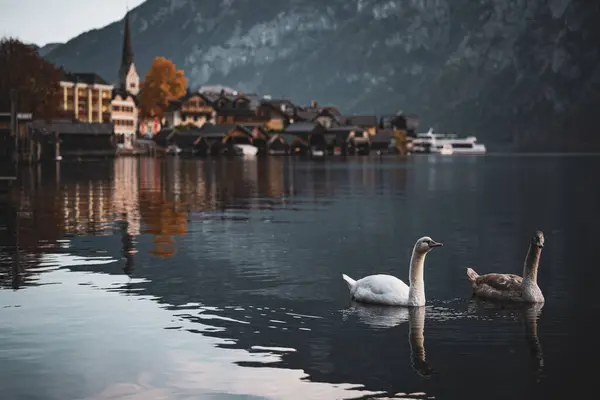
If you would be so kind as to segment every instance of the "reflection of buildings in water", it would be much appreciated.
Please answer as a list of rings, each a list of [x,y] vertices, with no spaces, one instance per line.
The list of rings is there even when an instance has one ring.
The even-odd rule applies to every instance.
[[[285,189],[285,195],[290,196],[294,196],[296,192],[295,181],[295,174],[294,165],[290,159],[290,158],[286,157],[282,163],[283,180],[282,184]]]
[[[63,216],[65,224],[65,231],[72,234],[91,233],[97,234],[104,232],[111,221],[110,215],[111,209],[110,192],[103,182],[95,181],[84,182],[68,183],[63,185],[62,195],[63,201]]]
[[[128,228],[128,233],[132,235],[138,235],[140,231],[140,226],[139,203],[138,199],[139,193],[139,177],[138,170],[139,164],[137,159],[133,157],[120,157],[115,160],[113,184],[112,196],[113,212],[117,216],[125,216]]]
[[[11,287],[16,290],[22,285],[23,279],[21,266],[19,262],[18,229],[18,209],[16,203],[7,199],[8,201],[0,203],[0,288],[5,287]]]
[[[273,198],[279,198],[286,193],[285,174],[285,167],[288,162],[287,159],[280,157],[272,157],[270,158],[262,158],[257,160],[255,169],[252,177],[256,184],[259,196]]]
[[[47,179],[56,172],[52,170],[52,165],[44,166],[44,171],[39,164],[34,167],[24,167],[20,176],[20,183],[19,188],[14,187],[11,201],[18,210],[19,239],[21,248],[29,252],[36,252],[41,241],[53,242],[61,238],[65,233],[64,220],[62,213],[63,205],[63,199],[56,184],[46,184],[39,179]],[[0,212],[4,212],[1,207]]]
[[[437,189],[437,176],[439,165],[439,160],[438,156],[434,155],[427,155],[427,168],[428,176],[427,183],[428,181],[427,190],[434,193]]]
[[[375,182],[376,171],[379,170],[378,166],[371,163],[371,159],[367,157],[358,157],[357,159],[353,160],[348,168],[345,168],[346,173],[349,174],[349,184],[354,192],[358,187],[374,195],[378,189],[382,189],[376,187]]]
[[[123,219],[121,222],[120,220],[121,228],[122,256],[125,258],[125,265],[123,266],[123,270],[127,275],[131,276],[133,271],[134,263],[134,254],[137,253],[135,246],[135,236],[130,233],[129,224],[127,216],[123,214]]]
[[[145,227],[143,233],[154,235],[153,240],[154,246],[150,251],[151,254],[161,257],[169,257],[175,254],[176,250],[175,245],[175,235],[184,235],[187,231],[187,207],[183,204],[168,200],[166,194],[163,194],[161,188],[153,188],[153,190],[141,190],[139,193],[139,210],[142,221]]]
[[[437,192],[441,191],[448,192],[452,191],[458,186],[467,191],[475,191],[479,186],[480,169],[481,163],[485,162],[485,158],[477,156],[451,156],[447,157],[436,155],[430,155],[426,156],[415,156],[415,162],[416,168],[415,173],[417,182],[422,181],[427,183],[427,192]],[[426,178],[422,175],[427,174]]]
[[[311,179],[311,184],[307,185],[313,197],[332,197],[334,192],[331,182],[331,169],[330,165],[326,164],[316,164],[316,165],[309,167],[308,174],[307,174]]]
[[[152,190],[161,187],[161,161],[154,158],[139,158],[139,185],[140,189],[145,190]]]
[[[180,200],[181,190],[181,166],[182,160],[178,157],[177,156],[174,160],[174,175],[172,180],[173,184],[173,186],[172,190],[175,197],[174,201],[177,202],[181,201]]]
[[[280,159],[261,158],[253,159],[241,159],[228,160],[221,163],[203,163],[202,168],[205,184],[202,188],[204,192],[204,200],[201,211],[216,210],[222,210],[230,206],[249,208],[258,208],[265,198],[278,198],[285,193],[284,169],[284,161]]]
[[[261,202],[272,201],[267,199],[279,199],[286,191],[285,167],[289,161],[283,158],[261,158],[251,159],[237,158],[230,160],[187,160],[174,157],[166,160],[146,159],[124,159],[125,163],[115,167],[115,201],[122,204],[118,212],[127,212],[130,225],[132,221],[132,210],[136,209],[135,199],[128,202],[127,196],[139,190],[139,207],[141,219],[144,224],[144,233],[153,234],[154,247],[150,253],[160,256],[168,257],[173,255],[176,250],[175,236],[187,233],[188,211],[203,212],[220,211],[231,207],[254,208],[262,206]],[[126,181],[134,176],[139,176],[139,185]],[[140,174],[130,169],[138,163]],[[118,185],[119,179],[121,184],[120,189]],[[129,203],[129,208],[124,207]]]

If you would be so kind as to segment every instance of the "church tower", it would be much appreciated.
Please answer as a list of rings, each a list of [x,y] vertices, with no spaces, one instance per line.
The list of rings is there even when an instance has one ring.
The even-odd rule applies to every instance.
[[[133,58],[133,52],[131,42],[129,22],[129,13],[128,11],[125,17],[124,38],[121,65],[119,71],[119,81],[118,85],[120,90],[128,92],[135,96],[139,93],[139,76],[136,70]]]
[[[121,65],[118,72],[118,82],[114,89],[111,104],[111,119],[119,144],[122,144],[124,148],[129,149],[133,148],[138,127],[138,120],[139,114],[137,98],[140,88],[140,80],[133,61],[133,55],[130,32],[129,19],[129,11],[124,18],[125,22]]]

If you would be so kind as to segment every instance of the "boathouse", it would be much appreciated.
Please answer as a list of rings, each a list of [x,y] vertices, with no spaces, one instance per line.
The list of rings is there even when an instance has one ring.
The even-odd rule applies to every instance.
[[[84,123],[71,120],[54,120],[48,123],[41,120],[37,120],[29,123],[29,135],[37,141],[41,143],[42,148],[41,152],[42,154],[41,158],[72,157],[111,157],[116,155],[117,146],[112,123]]]
[[[370,137],[369,133],[360,127],[356,126],[341,126],[326,130],[325,137],[329,154],[353,154],[357,153],[362,154],[368,154],[370,147]]]
[[[303,155],[308,153],[311,148],[325,151],[327,146],[324,134],[326,133],[326,129],[321,124],[312,122],[297,122],[299,123],[290,124],[280,135],[288,145],[291,154]]]
[[[371,149],[386,153],[395,152],[396,146],[396,142],[395,131],[392,129],[379,129],[376,134],[371,137]]]

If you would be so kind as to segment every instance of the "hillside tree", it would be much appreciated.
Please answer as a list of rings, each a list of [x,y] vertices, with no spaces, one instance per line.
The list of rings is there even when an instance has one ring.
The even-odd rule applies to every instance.
[[[8,112],[10,108],[11,90],[15,88],[17,96],[17,112],[29,112],[33,114],[34,118],[49,119],[60,116],[60,106],[61,92],[59,83],[62,77],[62,71],[54,65],[46,61],[38,55],[35,46],[24,43],[16,39],[4,36],[0,41],[0,112]]]
[[[178,70],[172,61],[163,57],[156,57],[154,60],[141,85],[140,111],[142,118],[150,118],[155,117],[162,118],[170,100],[179,98],[186,93],[187,83],[183,70]]]

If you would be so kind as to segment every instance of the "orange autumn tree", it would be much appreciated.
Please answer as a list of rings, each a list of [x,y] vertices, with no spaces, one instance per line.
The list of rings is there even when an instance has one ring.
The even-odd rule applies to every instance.
[[[156,57],[153,62],[141,86],[141,95],[140,108],[142,118],[150,118],[155,117],[162,118],[167,107],[169,100],[178,98],[182,96],[186,93],[187,81],[182,70],[177,70],[175,64],[171,61],[163,57]]]

